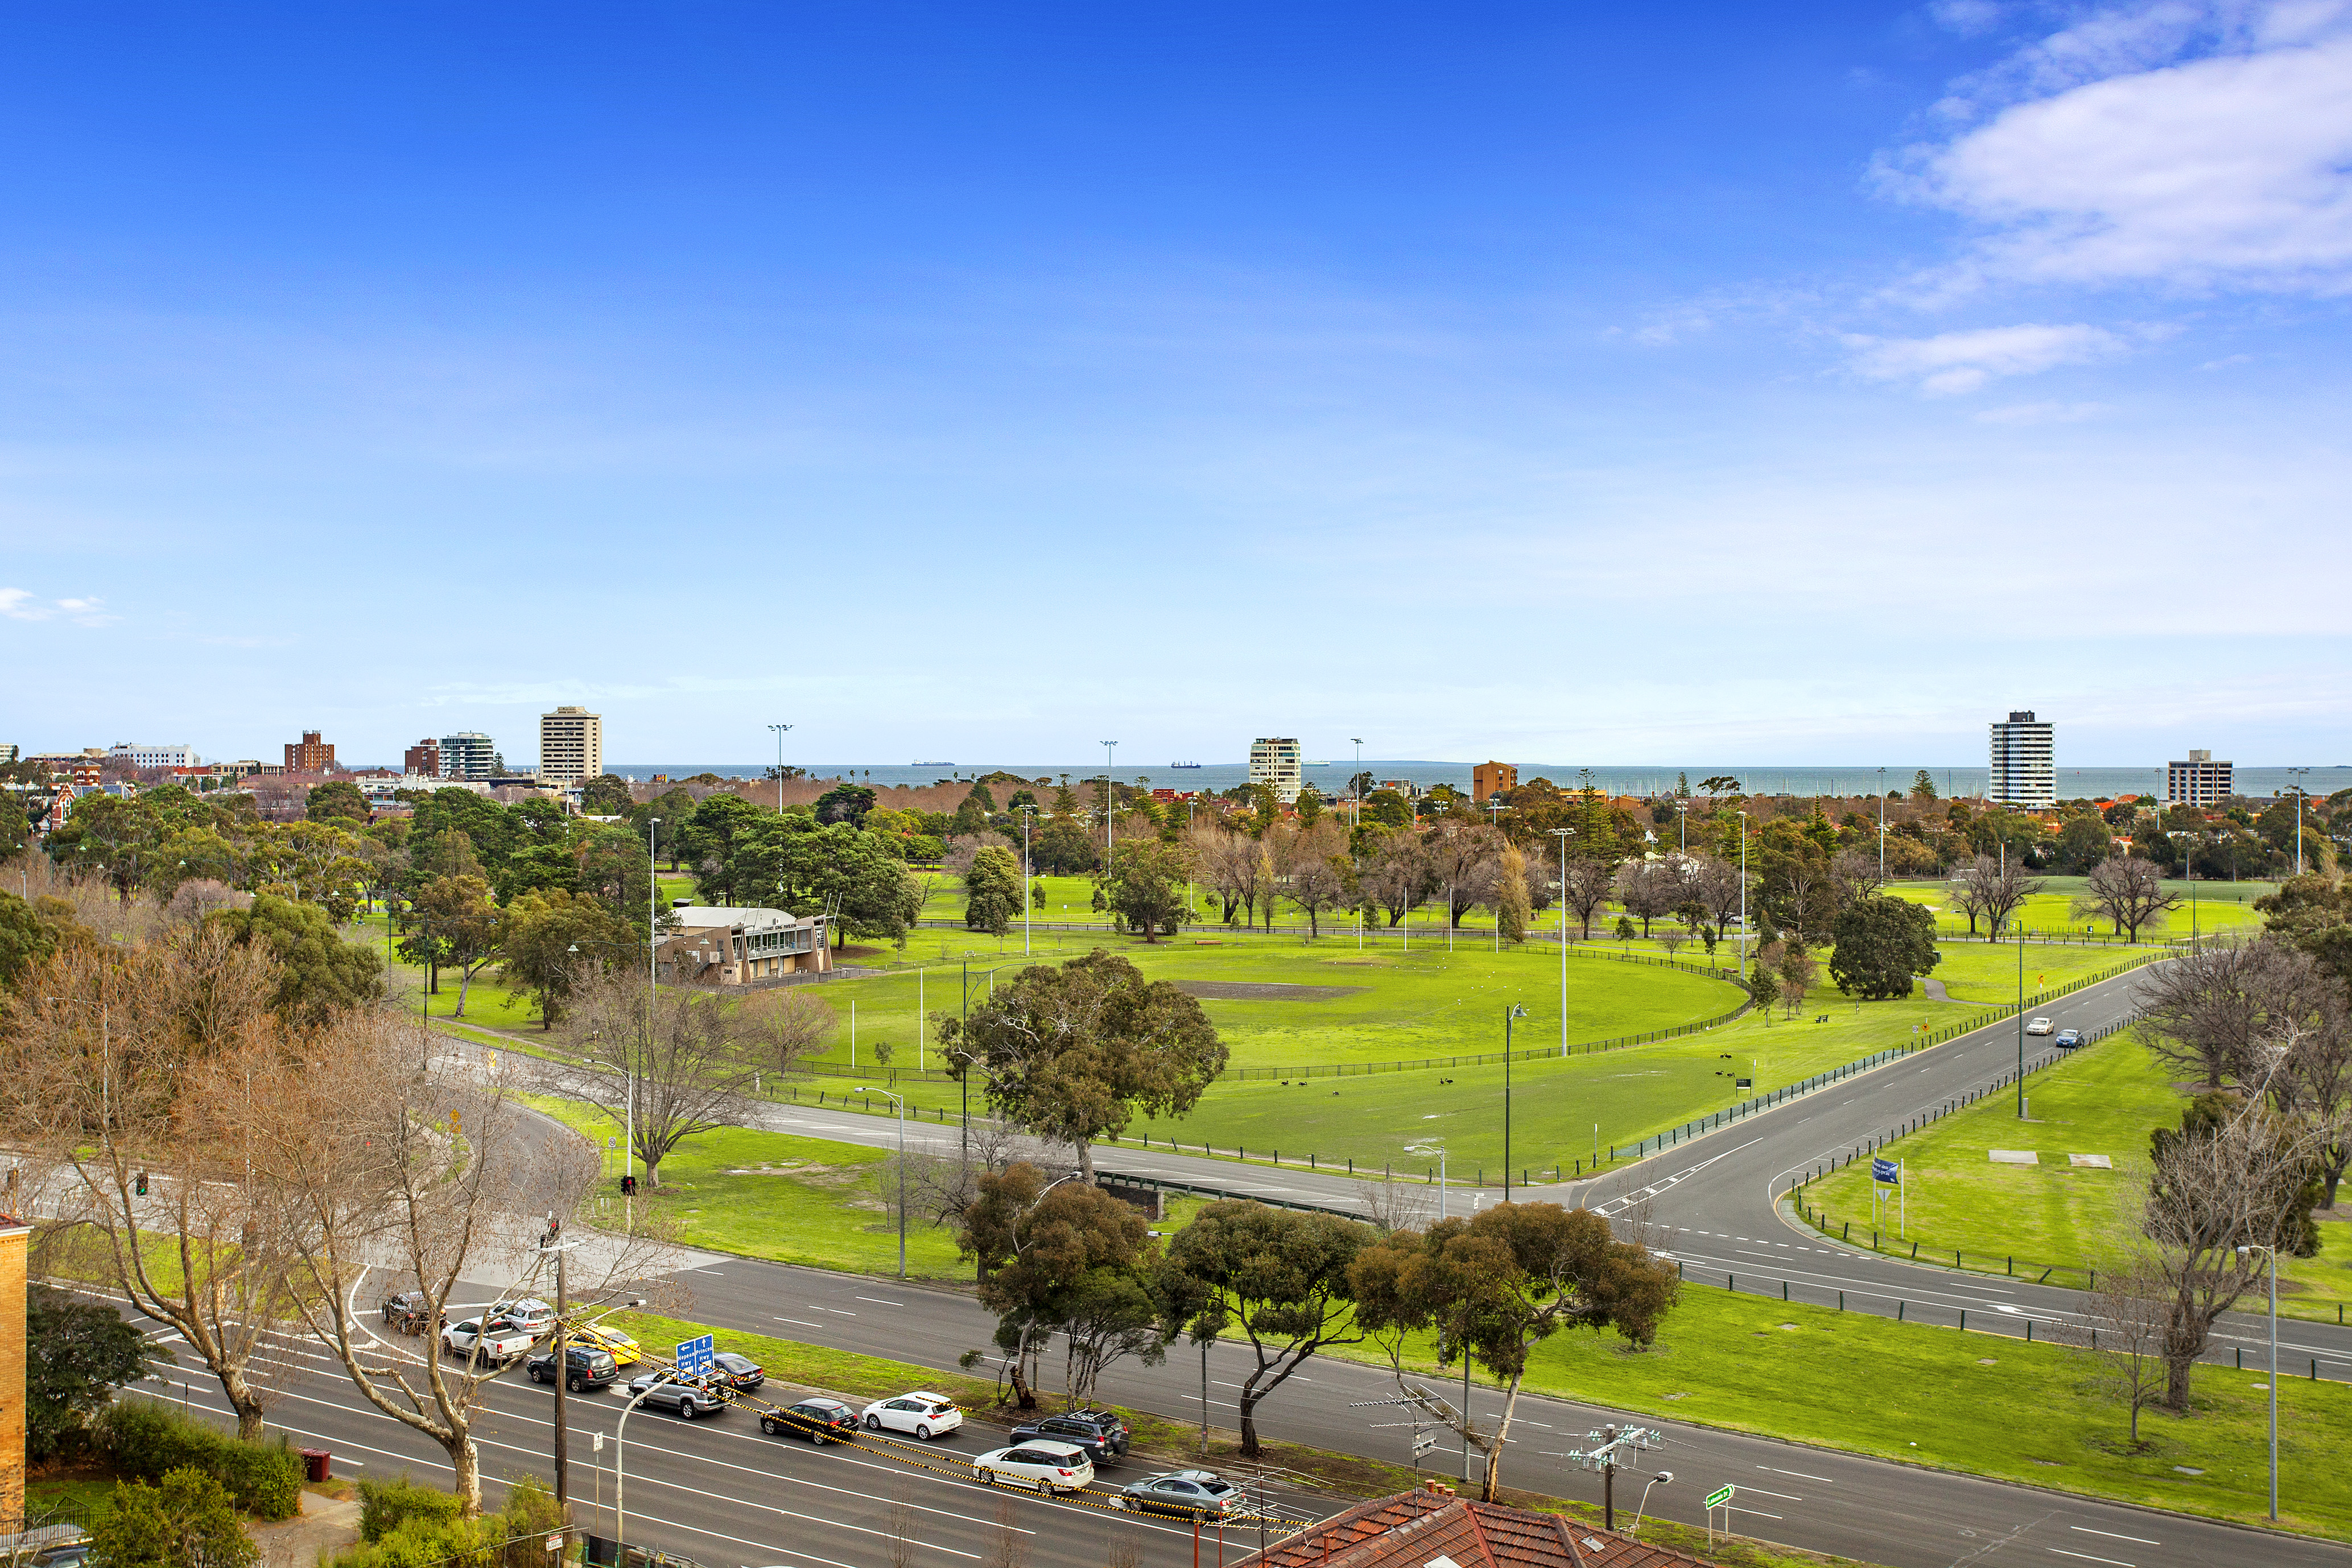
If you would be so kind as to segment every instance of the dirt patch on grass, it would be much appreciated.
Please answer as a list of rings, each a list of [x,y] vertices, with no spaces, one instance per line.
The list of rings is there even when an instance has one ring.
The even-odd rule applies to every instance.
[[[1361,993],[1370,987],[1320,985],[1277,983],[1248,983],[1181,980],[1173,982],[1178,989],[1197,998],[1235,1000],[1288,1000],[1309,1001],[1329,1000]]]

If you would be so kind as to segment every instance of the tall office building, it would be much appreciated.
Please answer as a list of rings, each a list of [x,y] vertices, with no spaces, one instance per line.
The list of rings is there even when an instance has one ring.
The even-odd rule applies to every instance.
[[[284,772],[295,773],[321,773],[336,771],[335,748],[331,743],[322,742],[320,731],[303,731],[300,742],[284,744]]]
[[[2168,762],[2165,800],[2168,805],[2219,805],[2234,794],[2233,763],[2213,761],[2210,750],[2189,750],[2187,761]]]
[[[1995,803],[2034,809],[2055,805],[2054,723],[2038,721],[2033,710],[2011,710],[2006,721],[1990,723],[1990,775],[1986,798]]]
[[[576,706],[564,706],[541,715],[540,737],[541,744],[539,776],[542,782],[556,784],[580,784],[603,773],[601,717]]]
[[[1301,752],[1297,738],[1259,738],[1253,741],[1250,754],[1250,783],[1270,786],[1282,804],[1294,804],[1300,790]]]
[[[1492,761],[1474,765],[1473,798],[1483,806],[1497,793],[1517,789],[1517,766]]]
[[[438,742],[439,777],[457,781],[487,781],[499,770],[499,758],[490,737],[479,731],[462,731],[441,737]]]
[[[110,749],[110,759],[127,759],[132,767],[139,769],[184,767],[197,766],[197,757],[191,745],[184,744],[145,745],[129,742],[116,742]]]
[[[404,773],[425,777],[441,777],[439,744],[434,738],[428,737],[405,749],[404,755]]]

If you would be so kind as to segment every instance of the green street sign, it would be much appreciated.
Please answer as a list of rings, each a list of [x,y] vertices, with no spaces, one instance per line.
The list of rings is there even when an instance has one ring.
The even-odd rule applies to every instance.
[[[1727,1484],[1707,1496],[1705,1500],[1705,1507],[1711,1510],[1717,1507],[1727,1505],[1735,1495],[1736,1488]]]

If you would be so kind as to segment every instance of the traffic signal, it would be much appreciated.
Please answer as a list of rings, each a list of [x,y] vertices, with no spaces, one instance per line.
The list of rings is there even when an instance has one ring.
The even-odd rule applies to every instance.
[[[147,1173],[142,1171],[136,1175],[134,1184],[135,1194],[142,1197],[149,1194],[149,1181]]]
[[[637,1178],[633,1174],[625,1174],[621,1179],[621,1191],[624,1196],[632,1196],[635,1194],[637,1186]]]

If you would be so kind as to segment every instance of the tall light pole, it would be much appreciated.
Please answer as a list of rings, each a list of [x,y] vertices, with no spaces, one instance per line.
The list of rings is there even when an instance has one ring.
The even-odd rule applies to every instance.
[[[899,1260],[898,1277],[903,1280],[907,1279],[906,1152],[905,1100],[901,1096],[888,1089],[862,1086],[854,1092],[863,1095],[881,1094],[892,1099],[897,1108],[898,1123],[898,1158]]]
[[[2250,1244],[2235,1249],[2242,1256],[2260,1252],[2265,1256],[2269,1282],[2270,1346],[2269,1413],[2270,1486],[2269,1498],[2269,1517],[2274,1523],[2278,1518],[2278,1430],[2277,1411],[2278,1394],[2277,1284],[2275,1248]]]
[[[1504,1203],[1511,1202],[1511,1099],[1512,1079],[1512,1020],[1528,1016],[1524,1005],[1514,1004],[1506,1009],[1506,1087],[1504,1114]]]
[[[1686,803],[1677,803],[1675,808],[1676,814],[1678,828],[1678,854],[1687,857],[1687,833],[1686,829],[1687,807]]]
[[[788,724],[772,723],[767,726],[775,733],[778,746],[777,784],[777,810],[781,816],[783,808],[783,734],[793,726]]]
[[[2025,931],[2021,921],[2018,927],[2017,1016],[2017,1113],[2020,1121],[2025,1118],[2025,1099],[2023,1092],[2025,1024],[2023,979],[2025,949]]]
[[[1885,879],[1885,767],[1878,768],[1879,779],[1878,800],[1878,837],[1879,880],[1882,887]]]
[[[1354,769],[1350,783],[1355,783],[1361,776],[1360,753],[1363,742],[1361,737],[1351,737],[1354,747]],[[1360,784],[1356,784],[1356,800],[1351,826],[1360,826],[1360,808],[1363,794]]]
[[[1574,835],[1575,829],[1563,827],[1550,830],[1559,844],[1559,941],[1560,965],[1560,1053],[1563,1060],[1569,1056],[1568,1024],[1568,942],[1566,924],[1566,886],[1568,854],[1568,839]]]
[[[649,1044],[653,1029],[657,992],[658,910],[651,859],[658,817],[648,817],[649,874],[648,977],[649,986],[645,1035]],[[625,1058],[625,1231],[633,1232],[634,1195],[634,1110],[635,1104],[634,1050]]]
[[[2311,769],[2305,767],[2289,767],[2285,771],[2297,777],[2296,791],[2296,844],[2295,874],[2300,877],[2304,870],[2303,831],[2303,803],[2306,790],[2302,781]]]
[[[1118,742],[1115,741],[1105,741],[1100,742],[1106,748],[1105,795],[1105,821],[1106,837],[1105,877],[1107,882],[1112,869],[1113,845],[1112,838],[1113,787],[1111,770],[1113,750]]]
[[[1740,950],[1740,972],[1743,983],[1747,980],[1746,962],[1748,933],[1747,909],[1748,887],[1748,813],[1744,808],[1736,812],[1741,819],[1740,873],[1740,921],[1742,929]]]
[[[1034,803],[1017,808],[1023,817],[1023,906],[1024,946],[1024,958],[1031,955],[1031,889],[1032,882],[1031,858],[1031,831],[1036,808]]]

